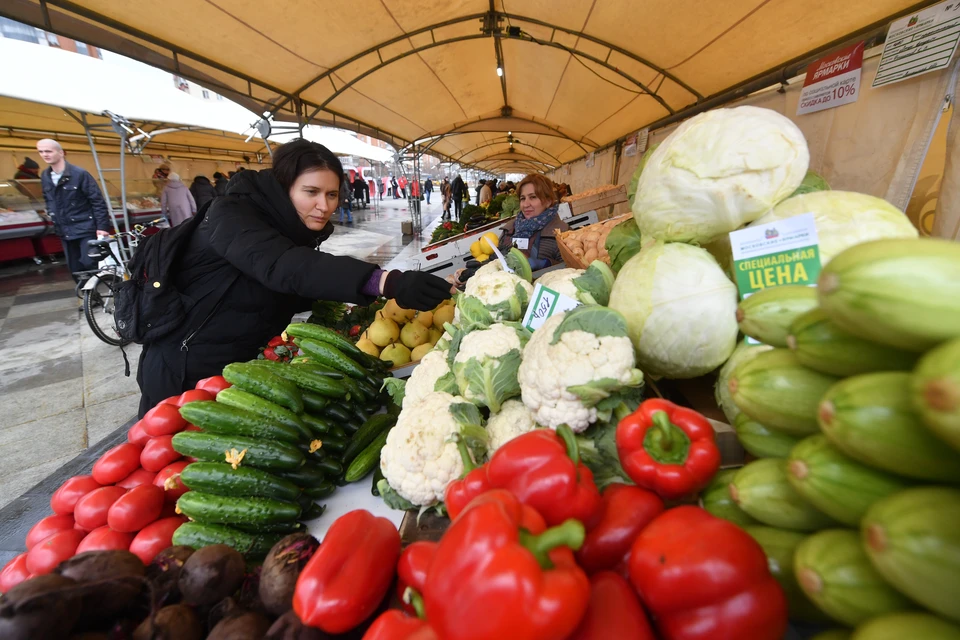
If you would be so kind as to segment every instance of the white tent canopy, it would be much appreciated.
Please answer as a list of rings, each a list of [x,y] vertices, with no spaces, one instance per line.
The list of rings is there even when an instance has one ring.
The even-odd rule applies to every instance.
[[[303,138],[323,145],[335,153],[360,157],[379,162],[390,162],[394,156],[393,151],[363,142],[350,133],[342,130],[311,125],[306,125],[303,130]],[[297,137],[297,132],[277,132],[271,134],[269,140],[282,144]]]

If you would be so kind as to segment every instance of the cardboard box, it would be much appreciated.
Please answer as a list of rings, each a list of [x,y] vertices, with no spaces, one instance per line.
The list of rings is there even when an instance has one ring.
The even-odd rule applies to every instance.
[[[582,197],[575,195],[563,200],[570,204],[574,216],[591,211],[597,211],[599,219],[603,220],[613,215],[609,207],[627,201],[626,185],[609,185],[608,189]]]
[[[413,235],[413,225],[412,221],[401,221],[401,229],[402,235]]]
[[[555,231],[555,235],[562,258],[564,262],[568,267],[582,269],[586,269],[588,265],[579,257],[574,254],[566,243],[566,238],[575,233],[583,233],[585,229],[588,229],[596,225],[589,225],[579,229],[566,231],[562,232],[558,230]],[[613,221],[614,226],[631,215],[631,213],[608,219]],[[605,221],[601,218],[601,222]]]

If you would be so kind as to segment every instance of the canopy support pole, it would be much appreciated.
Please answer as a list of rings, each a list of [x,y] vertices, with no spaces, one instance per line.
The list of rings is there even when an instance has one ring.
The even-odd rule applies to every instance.
[[[106,204],[111,223],[114,224],[116,220],[102,166],[96,149],[96,145],[85,113],[80,112],[80,121],[84,129],[91,151],[100,182],[103,196]],[[126,208],[124,173],[124,150],[126,143],[125,130],[121,134],[120,157],[120,175],[121,205],[123,209],[125,230],[130,232],[129,219]],[[123,242],[118,242],[122,258],[126,261],[130,258]],[[68,111],[72,117],[73,114]]]

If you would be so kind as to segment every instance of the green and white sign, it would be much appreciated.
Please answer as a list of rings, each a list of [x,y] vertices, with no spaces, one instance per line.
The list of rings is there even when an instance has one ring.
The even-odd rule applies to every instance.
[[[531,297],[531,301],[522,322],[523,326],[532,331],[538,329],[552,315],[570,310],[581,305],[580,302],[540,284],[536,284]]]
[[[762,289],[784,285],[816,285],[821,266],[817,233],[813,213],[807,213],[763,225],[735,231],[729,234],[733,254],[735,278],[742,299]]]

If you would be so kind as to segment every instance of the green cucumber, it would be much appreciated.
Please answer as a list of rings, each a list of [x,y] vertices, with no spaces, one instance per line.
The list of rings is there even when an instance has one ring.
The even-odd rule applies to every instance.
[[[183,545],[198,549],[202,547],[217,544],[225,544],[235,549],[248,558],[263,558],[277,542],[283,538],[285,534],[251,534],[227,526],[212,524],[203,524],[196,522],[188,522],[181,525],[174,533],[172,539],[172,544],[176,546]]]
[[[735,503],[730,495],[729,487],[738,469],[721,469],[716,474],[711,482],[701,495],[701,503],[703,508],[716,517],[722,518],[740,526],[759,525],[760,522],[746,513]]]
[[[326,453],[331,453],[338,456],[342,454],[346,450],[348,443],[347,439],[336,436],[328,433],[327,435],[316,439],[321,443],[319,451]]]
[[[801,531],[812,531],[825,528],[837,524],[834,520],[811,505],[791,486],[787,479],[787,463],[784,459],[766,458],[751,462],[737,471],[730,485],[730,495],[738,506],[749,515],[767,525],[785,529]]]
[[[323,416],[332,420],[342,425],[353,420],[355,416],[353,416],[352,412],[340,405],[336,404],[330,404],[322,412]]]
[[[955,622],[960,622],[960,516],[960,489],[941,487],[919,487],[900,492],[877,502],[868,511],[861,524],[861,540],[872,564],[891,585],[926,608]]]
[[[330,481],[325,481],[325,482],[305,490],[304,494],[310,498],[315,499],[320,499],[329,496],[336,489],[336,485]]]
[[[767,556],[770,572],[780,584],[787,598],[790,619],[815,623],[828,622],[830,619],[814,605],[801,589],[794,572],[794,562],[795,550],[808,534],[762,526],[748,526],[743,529],[760,544]]]
[[[904,372],[887,372],[860,375],[845,379],[832,387],[820,402],[818,417],[821,431],[845,454],[869,466],[909,478],[926,481],[960,483],[960,453],[947,446],[924,426],[913,405],[910,386],[911,374]]]
[[[313,437],[321,436],[327,434],[333,425],[329,419],[325,418],[320,418],[310,414],[305,413],[300,416],[304,423],[311,432]]]
[[[183,455],[203,460],[222,462],[236,449],[238,453],[245,451],[240,464],[268,470],[291,470],[300,467],[304,462],[304,456],[296,447],[282,443],[245,437],[185,431],[174,435],[172,441],[173,448]]]
[[[305,488],[313,487],[321,484],[326,481],[326,477],[325,473],[318,465],[311,461],[307,461],[304,465],[295,470],[276,472],[279,477],[294,484],[298,487]]]
[[[355,457],[349,465],[344,475],[344,480],[349,483],[359,481],[372,471],[375,467],[379,466],[381,449],[385,446],[389,431],[382,431],[376,436],[374,440]]]
[[[338,425],[334,425],[329,429],[328,434],[345,440],[349,440],[350,436],[348,436],[346,430],[342,427]]]
[[[343,455],[343,459],[345,463],[349,463],[364,449],[383,432],[387,431],[395,425],[397,420],[396,416],[384,413],[371,416],[353,435],[348,446]]]
[[[330,403],[330,400],[308,390],[301,390],[305,409],[308,412],[313,413],[317,413]]]
[[[322,342],[308,338],[295,339],[295,344],[308,355],[320,360],[320,364],[331,367],[357,379],[364,379],[367,374],[366,370],[356,362],[328,343]]]
[[[295,521],[300,516],[301,510],[299,505],[295,502],[259,497],[232,497],[209,494],[192,490],[183,494],[177,501],[177,509],[193,520],[212,524],[244,524],[253,525]]]
[[[913,608],[912,603],[887,583],[872,565],[862,546],[857,532],[844,529],[832,529],[810,535],[795,549],[794,568],[798,583],[806,595],[824,612],[836,621],[846,625],[853,626],[879,615]]]
[[[316,503],[313,503],[303,510],[301,517],[301,520],[307,522],[317,519],[326,511],[326,505],[320,505]]]
[[[380,481],[385,479],[382,471],[379,465],[375,469],[374,473],[372,476],[372,481],[371,494],[376,497],[380,497],[380,493],[378,485]]]
[[[302,390],[307,390],[332,399],[342,398],[348,393],[348,387],[344,383],[345,379],[337,380],[322,374],[311,371],[302,366],[297,366],[266,360],[255,360],[248,363],[265,369],[291,382]]]
[[[299,414],[303,412],[303,402],[301,393],[295,384],[258,365],[254,365],[247,363],[233,363],[224,367],[222,374],[227,381],[243,390],[271,401]]]
[[[305,426],[299,417],[288,409],[268,400],[242,390],[236,387],[230,387],[218,393],[216,401],[225,405],[251,412],[297,430],[300,434],[302,439],[308,437],[310,433],[305,433]]]
[[[179,476],[181,481],[189,490],[218,495],[239,497],[243,496],[273,498],[284,500],[295,500],[301,492],[295,484],[268,472],[250,467],[240,466],[235,470],[230,464],[214,462],[196,462],[185,467]]]
[[[894,475],[868,467],[847,456],[829,442],[825,435],[816,435],[805,439],[794,447],[787,460],[787,478],[793,488],[813,506],[842,523],[854,527],[859,526],[861,519],[874,502],[911,486],[908,481]]]
[[[295,521],[291,522],[271,523],[258,525],[238,524],[232,526],[240,531],[255,534],[282,534],[286,535],[299,532],[304,532],[308,529],[300,522]]]
[[[347,339],[333,330],[316,324],[308,323],[292,323],[286,328],[285,332],[295,338],[308,338],[317,341],[324,342],[334,347],[340,351],[354,358],[362,360],[365,355],[360,349]]]
[[[770,430],[741,412],[736,417],[733,424],[738,440],[746,451],[757,458],[785,458],[796,444],[800,442],[800,438]]]
[[[241,436],[245,437],[294,443],[301,441],[301,435],[298,430],[251,412],[214,401],[204,401],[189,402],[180,408],[180,414],[188,422],[210,433],[216,434]]]
[[[342,463],[333,458],[328,457],[323,459],[315,461],[314,463],[328,478],[337,477],[343,474],[344,470]]]

